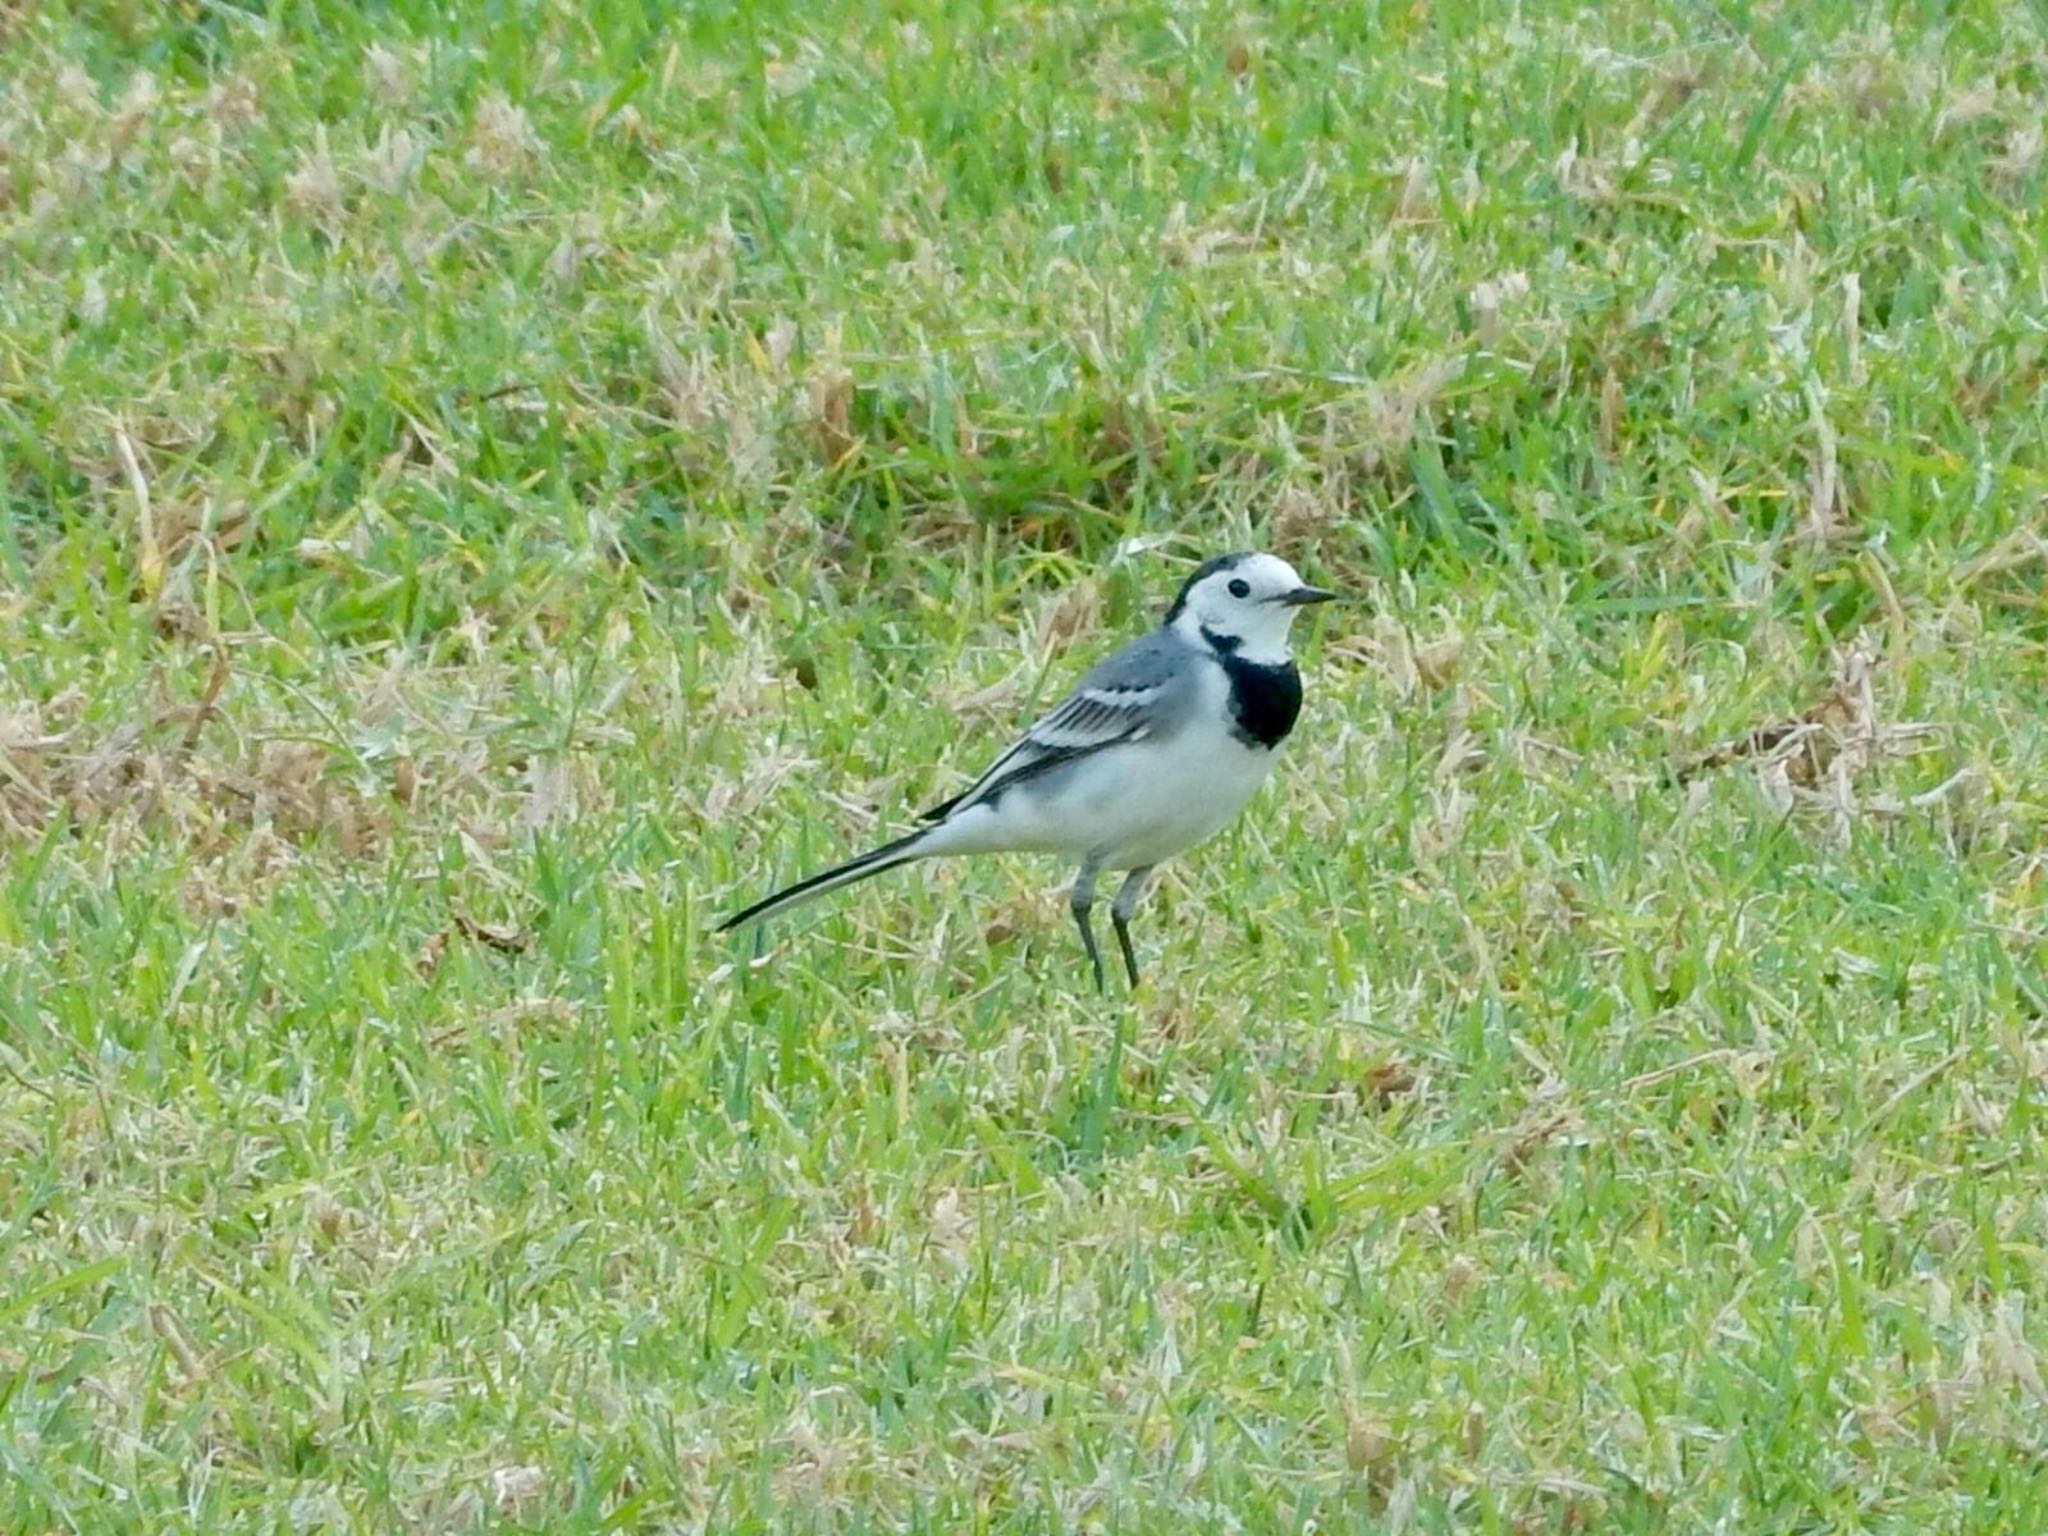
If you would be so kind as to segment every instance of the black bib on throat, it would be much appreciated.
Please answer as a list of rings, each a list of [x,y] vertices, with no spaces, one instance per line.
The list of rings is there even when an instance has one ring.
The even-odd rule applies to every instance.
[[[1264,666],[1244,659],[1236,654],[1242,642],[1236,637],[1219,635],[1205,628],[1201,632],[1229,679],[1233,736],[1245,745],[1273,749],[1290,733],[1299,714],[1303,693],[1299,670],[1293,660]]]

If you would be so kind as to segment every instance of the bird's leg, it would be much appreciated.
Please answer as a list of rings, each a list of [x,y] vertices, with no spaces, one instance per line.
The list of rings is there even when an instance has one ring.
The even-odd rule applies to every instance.
[[[1139,982],[1139,971],[1128,928],[1128,923],[1153,872],[1153,865],[1130,870],[1112,905],[1113,926],[1122,952],[1130,983],[1135,988]]]
[[[1091,917],[1099,860],[1091,858],[1083,863],[1070,892],[1070,903],[1086,954],[1091,964],[1098,995],[1105,990],[1104,969],[1092,928]]]

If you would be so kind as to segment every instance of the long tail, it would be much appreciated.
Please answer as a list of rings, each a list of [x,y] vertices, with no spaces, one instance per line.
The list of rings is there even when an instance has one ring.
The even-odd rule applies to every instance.
[[[764,920],[817,897],[926,856],[932,849],[917,846],[929,841],[933,829],[925,829],[883,845],[841,865],[795,883],[760,900],[718,923],[717,931],[721,932]]]

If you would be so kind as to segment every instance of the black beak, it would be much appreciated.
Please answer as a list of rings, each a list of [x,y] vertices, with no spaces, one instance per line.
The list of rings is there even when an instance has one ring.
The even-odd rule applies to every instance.
[[[1337,600],[1341,594],[1329,590],[1303,585],[1279,596],[1273,600],[1288,606],[1303,606]]]

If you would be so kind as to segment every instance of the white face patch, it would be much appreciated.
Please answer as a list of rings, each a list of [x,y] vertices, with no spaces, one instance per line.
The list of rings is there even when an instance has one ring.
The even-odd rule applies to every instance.
[[[1214,645],[1218,639],[1232,646],[1236,654],[1257,665],[1280,665],[1290,658],[1288,635],[1299,608],[1283,600],[1305,584],[1290,564],[1274,555],[1252,554],[1204,577],[1187,594],[1185,606],[1173,624],[1192,643]]]

